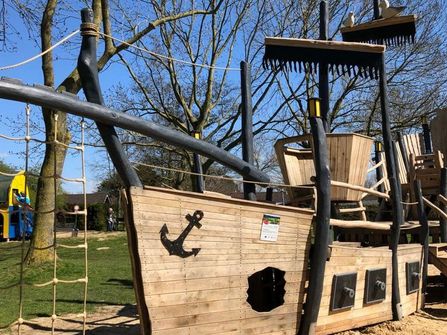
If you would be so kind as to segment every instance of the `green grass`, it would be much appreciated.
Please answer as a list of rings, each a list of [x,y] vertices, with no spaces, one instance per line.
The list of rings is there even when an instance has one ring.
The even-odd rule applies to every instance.
[[[89,238],[89,277],[87,306],[89,311],[102,306],[131,304],[135,303],[130,262],[125,232],[121,234],[103,238],[93,237]],[[41,316],[52,316],[53,285],[40,288],[24,286],[24,318],[29,319]],[[8,243],[0,243],[0,288],[19,282],[21,251],[20,242],[12,242]],[[83,310],[84,283],[68,284],[59,283],[57,287],[57,301],[56,314],[79,313]],[[84,277],[84,256],[83,249],[72,249],[58,248],[58,269],[57,278],[70,280]],[[0,289],[0,328],[3,328],[18,319],[19,301],[19,288],[15,287],[6,290]],[[52,280],[53,274],[53,264],[44,264],[46,265],[26,267],[24,277],[25,283],[43,283]],[[59,239],[60,243],[73,245],[83,243],[81,238]],[[104,247],[110,248],[105,250],[96,250]]]

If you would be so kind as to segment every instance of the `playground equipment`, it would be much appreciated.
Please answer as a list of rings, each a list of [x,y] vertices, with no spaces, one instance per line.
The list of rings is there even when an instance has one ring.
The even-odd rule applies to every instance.
[[[421,210],[423,200],[418,182],[414,183],[420,223],[404,223],[401,195],[388,115],[386,76],[384,61],[385,46],[318,40],[267,38],[264,65],[274,70],[290,70],[312,72],[319,68],[323,93],[321,113],[318,100],[310,101],[310,120],[312,135],[305,138],[311,143],[310,149],[302,152],[285,149],[282,141],[278,147],[284,163],[282,167],[289,184],[300,166],[290,169],[286,160],[304,158],[304,166],[311,167],[309,156],[313,163],[312,175],[303,177],[297,184],[316,190],[316,210],[244,200],[236,200],[216,195],[143,187],[122,149],[114,128],[119,127],[146,135],[219,161],[244,177],[246,198],[255,198],[254,184],[269,185],[269,177],[250,164],[250,149],[244,148],[245,161],[200,140],[131,116],[104,107],[99,84],[96,60],[96,29],[92,22],[92,12],[83,10],[83,38],[78,69],[88,102],[79,101],[75,96],[36,86],[31,87],[10,79],[0,79],[0,97],[34,104],[89,118],[96,122],[111,158],[126,187],[122,194],[136,296],[142,334],[226,334],[230,333],[275,334],[326,334],[402,317],[422,307],[428,257],[428,223]],[[326,135],[328,98],[326,73],[330,70],[349,75],[359,75],[371,79],[379,79],[386,167],[389,189],[382,191],[371,190],[362,185],[366,175],[367,153],[373,140],[360,135]],[[393,222],[347,221],[330,218],[331,201],[361,201],[364,193],[374,194],[391,203]],[[361,231],[362,236],[353,241],[329,241],[331,224],[344,234]],[[399,244],[402,232],[418,232],[421,243]],[[372,247],[366,246],[363,235],[378,235],[383,239]],[[338,150],[345,150],[345,169],[336,159]],[[243,92],[245,110],[250,108],[249,89]],[[347,141],[359,150],[346,150]],[[245,130],[245,145],[250,145],[249,136]],[[323,1],[323,14],[328,12]],[[359,169],[346,169],[357,164]],[[314,241],[311,254],[312,232]],[[331,168],[335,172],[331,181]]]
[[[24,195],[29,195],[28,187],[25,186],[26,178],[23,170],[18,173],[8,176],[4,175],[0,175],[0,239],[8,240],[29,237],[32,232],[32,213],[29,209],[30,201],[29,197]]]
[[[404,45],[408,43],[414,43],[416,32],[416,23],[417,17],[416,15],[396,16],[388,18],[382,18],[378,0],[373,0],[374,15],[372,21],[350,27],[344,27],[340,29],[344,41],[351,42],[363,42],[375,44],[383,44],[389,46]]]

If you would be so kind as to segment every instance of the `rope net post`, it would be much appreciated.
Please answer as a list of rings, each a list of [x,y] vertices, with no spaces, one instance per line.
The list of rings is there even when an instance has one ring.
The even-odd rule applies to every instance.
[[[53,115],[54,119],[54,139],[52,144],[52,148],[54,157],[53,162],[53,176],[54,198],[53,229],[53,292],[53,303],[51,321],[52,334],[54,334],[55,324],[57,317],[56,311],[57,289],[57,283],[58,285],[57,276],[57,191],[58,187],[57,185],[58,181],[57,174],[57,156],[58,118],[58,114],[56,113]]]
[[[19,335],[29,331],[24,329],[24,325],[39,325],[34,321],[26,319],[26,308],[25,295],[27,286],[37,289],[52,285],[51,328],[51,334],[55,334],[58,317],[57,306],[58,284],[76,284],[83,283],[83,300],[82,313],[76,315],[82,319],[82,335],[86,334],[88,284],[88,253],[87,212],[85,153],[85,123],[83,118],[80,122],[80,142],[76,145],[71,145],[58,141],[58,115],[54,113],[54,138],[48,141],[44,141],[31,137],[30,125],[31,109],[28,103],[25,109],[25,134],[21,137],[14,137],[0,134],[0,138],[7,141],[25,143],[25,159],[23,171],[12,173],[0,171],[0,175],[14,178],[19,176],[24,179],[24,190],[13,193],[14,208],[0,211],[2,213],[7,213],[10,218],[13,213],[18,218],[15,237],[22,240],[16,244],[4,249],[20,249],[20,256],[18,280],[3,287],[0,287],[0,291],[18,288],[18,310],[15,321],[10,326],[15,328]],[[53,243],[45,248],[53,248],[52,279],[44,283],[38,283],[28,282],[25,275],[26,271],[28,254],[32,251],[40,249],[32,245],[27,240],[31,231],[33,217],[36,213],[53,214]],[[66,244],[58,243],[57,238],[57,224],[58,210],[57,206],[58,186],[61,180],[72,183],[81,183],[83,195],[83,209],[73,211],[62,211],[68,215],[74,215],[76,221],[79,216],[83,216],[83,242],[76,245],[70,243]],[[32,208],[28,185],[30,177],[53,179],[54,205],[52,209],[38,212]],[[83,262],[84,267],[82,278],[58,278],[58,262],[62,254],[58,253],[58,248],[77,249],[84,249]],[[48,176],[40,176],[30,172],[31,142],[48,145],[53,151],[53,174]],[[65,178],[58,171],[58,163],[57,152],[61,150],[74,150],[79,152],[81,163],[81,178]]]
[[[82,118],[81,125],[81,153],[82,173],[82,177],[83,181],[82,185],[83,191],[83,199],[84,233],[84,244],[85,248],[84,253],[84,268],[85,266],[84,274],[85,278],[84,287],[83,315],[83,335],[85,335],[86,331],[87,309],[88,285],[88,246],[87,223],[87,208],[86,185],[85,157],[85,123]]]
[[[21,251],[20,274],[19,299],[19,316],[17,321],[18,323],[18,334],[21,335],[22,325],[24,320],[23,316],[24,298],[24,266],[26,254],[26,243],[25,245],[26,237],[26,220],[28,220],[28,214],[29,210],[28,206],[26,206],[28,194],[28,181],[29,165],[30,125],[30,119],[31,109],[28,103],[25,108],[25,167],[24,176],[25,182],[24,192],[25,196],[24,217],[24,224],[22,229],[19,222],[19,232],[23,229],[23,234],[21,244]],[[20,211],[18,214],[20,218]]]

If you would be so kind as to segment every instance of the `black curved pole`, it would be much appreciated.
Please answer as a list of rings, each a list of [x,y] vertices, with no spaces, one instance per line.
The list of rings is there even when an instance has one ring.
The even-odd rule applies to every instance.
[[[425,305],[425,298],[427,294],[428,263],[429,251],[429,226],[424,204],[420,180],[414,180],[413,183],[414,190],[417,203],[417,210],[421,227],[421,243],[423,247],[422,278],[422,309]]]
[[[78,59],[78,66],[77,66],[85,96],[89,102],[95,103],[100,105],[104,105],[104,101],[102,95],[99,81],[96,54],[96,37],[94,33],[92,34],[83,34],[81,49]],[[125,186],[128,187],[133,186],[142,187],[142,183],[124,151],[115,129],[113,126],[103,124],[96,121],[97,128],[115,167]],[[93,24],[93,13],[91,9],[83,9],[81,12],[82,23]],[[85,25],[81,25],[81,34],[89,30]]]
[[[326,135],[325,129],[322,121],[319,117],[311,116],[310,120],[313,142],[314,161],[316,174],[317,198],[317,208],[315,222],[315,240],[310,261],[310,271],[308,291],[306,301],[304,308],[304,314],[300,325],[299,334],[304,335],[310,335],[315,334],[317,322],[321,301],[323,289],[325,268],[328,255],[328,245],[330,226],[331,198],[330,187],[330,173]]]
[[[17,101],[26,102],[44,107],[58,109],[67,113],[88,118],[106,125],[118,127],[145,135],[183,149],[198,153],[222,164],[226,166],[242,176],[250,180],[261,183],[269,183],[270,179],[266,174],[255,167],[232,154],[212,144],[194,138],[181,132],[147,121],[137,117],[113,110],[103,106],[79,100],[76,95],[65,93],[59,93],[45,86],[29,86],[25,85],[18,80],[3,78],[0,81],[0,98]]]
[[[432,154],[433,152],[431,137],[431,133],[430,128],[427,122],[425,120],[422,125],[423,131],[423,135],[425,150],[425,154]]]
[[[380,11],[379,4],[379,0],[373,0],[373,6],[374,16],[373,20],[378,20],[380,17]]]
[[[400,229],[403,222],[403,210],[401,190],[397,175],[397,170],[390,125],[389,110],[389,106],[387,92],[387,80],[385,62],[385,55],[382,53],[381,62],[379,69],[380,91],[382,122],[382,130],[386,161],[386,166],[390,187],[392,211],[392,221],[390,243],[390,248],[392,252],[392,304],[393,318],[396,320],[402,320],[402,307],[401,303],[398,273],[399,269],[398,264],[398,254],[397,256],[400,234]]]
[[[319,96],[321,100],[321,117],[326,133],[330,133],[330,126],[328,118],[329,116],[329,64],[319,63],[319,80],[318,84],[319,90]],[[329,10],[327,1],[320,1],[320,31],[319,40],[328,40],[329,34]]]
[[[242,122],[241,137],[243,160],[251,164],[254,164],[253,128],[252,92],[251,87],[251,65],[247,62],[243,61],[240,63],[241,73],[241,104],[242,112],[241,110]],[[244,196],[245,200],[257,201],[255,184],[250,183],[243,183]]]

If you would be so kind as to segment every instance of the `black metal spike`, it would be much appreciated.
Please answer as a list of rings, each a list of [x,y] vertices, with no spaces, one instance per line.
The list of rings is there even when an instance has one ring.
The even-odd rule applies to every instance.
[[[368,76],[366,76],[372,79],[374,76],[373,67],[369,66],[368,69]]]

